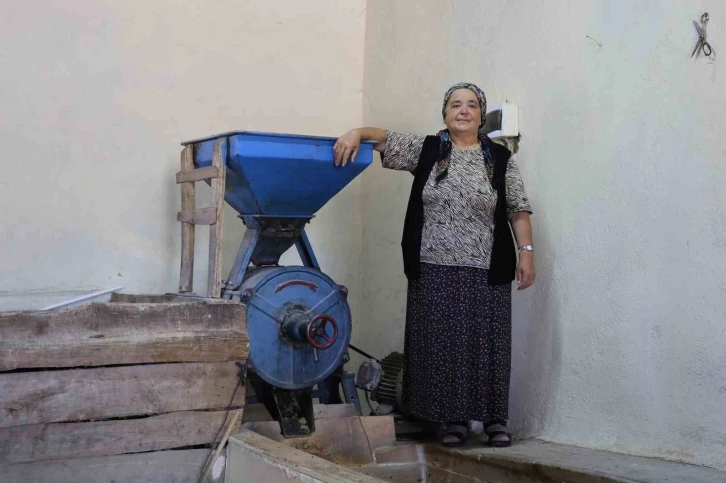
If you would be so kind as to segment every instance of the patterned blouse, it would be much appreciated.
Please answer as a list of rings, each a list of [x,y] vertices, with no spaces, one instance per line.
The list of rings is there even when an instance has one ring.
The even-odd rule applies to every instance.
[[[452,148],[448,176],[436,184],[436,170],[434,169],[423,191],[424,219],[421,250],[421,262],[445,265],[489,268],[493,241],[494,217],[497,195],[490,182],[484,164],[484,157],[481,146],[468,150]],[[388,169],[412,171],[416,168],[426,136],[387,132],[386,146],[383,158],[383,166]],[[506,173],[505,183],[507,199],[507,209],[509,213],[524,211],[532,213],[519,170],[514,159],[510,158]]]

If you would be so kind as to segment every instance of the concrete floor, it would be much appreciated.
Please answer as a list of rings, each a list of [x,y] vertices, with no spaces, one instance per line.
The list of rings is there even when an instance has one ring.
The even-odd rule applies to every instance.
[[[342,444],[347,441],[356,442],[349,434],[353,425],[330,419],[334,424],[321,428],[317,437],[339,442],[330,446],[331,452],[324,451],[317,454],[305,451],[311,444],[299,445],[300,441],[283,439],[276,441],[248,429],[231,437],[228,452],[227,482],[288,482],[296,479],[307,482],[336,483],[346,482],[449,483],[709,483],[726,482],[726,472],[704,467],[549,443],[534,439],[516,442],[511,448],[492,448],[473,442],[461,448],[443,448],[440,444],[407,442],[378,445],[374,439],[364,446],[371,451],[369,459],[351,459],[351,448],[360,444]],[[291,447],[292,442],[301,448]]]
[[[459,455],[465,460],[485,461],[500,464],[529,473],[534,472],[543,476],[568,481],[610,481],[656,483],[707,483],[726,482],[726,472],[710,468],[650,458],[646,458],[549,443],[534,439],[517,442],[508,448],[493,448],[473,443],[458,449],[438,449],[444,452]],[[568,474],[590,475],[597,479],[569,479]]]

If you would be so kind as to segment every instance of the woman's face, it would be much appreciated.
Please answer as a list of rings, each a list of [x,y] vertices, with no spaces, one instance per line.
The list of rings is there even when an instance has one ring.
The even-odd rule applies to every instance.
[[[450,132],[464,133],[471,132],[476,133],[481,123],[481,111],[478,99],[475,93],[469,89],[465,88],[461,88],[452,93],[446,105],[445,118],[445,123]]]

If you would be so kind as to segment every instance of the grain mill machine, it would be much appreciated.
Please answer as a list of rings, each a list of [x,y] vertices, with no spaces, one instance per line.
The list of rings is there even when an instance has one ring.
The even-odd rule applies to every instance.
[[[211,173],[222,180],[212,191],[224,189],[224,201],[237,211],[246,229],[228,278],[221,281],[220,294],[222,298],[241,301],[247,308],[250,351],[248,366],[249,380],[256,394],[250,402],[262,402],[273,417],[280,422],[282,434],[288,437],[308,435],[314,431],[313,397],[326,404],[343,402],[339,390],[342,385],[345,402],[352,403],[361,414],[353,375],[342,368],[349,359],[348,352],[352,328],[351,313],[347,301],[348,289],[337,283],[321,270],[304,229],[318,211],[372,162],[372,143],[362,144],[355,163],[336,168],[333,161],[334,138],[246,132],[232,132],[183,143],[197,173]],[[280,266],[280,257],[295,246],[303,266]],[[185,179],[201,180],[205,177],[188,175]],[[196,210],[194,214],[202,216],[204,210]]]

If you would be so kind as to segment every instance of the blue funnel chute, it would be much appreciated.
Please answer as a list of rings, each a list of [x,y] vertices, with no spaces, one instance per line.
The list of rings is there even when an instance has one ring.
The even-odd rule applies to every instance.
[[[337,138],[239,131],[186,142],[194,145],[196,167],[211,166],[214,147],[218,140],[222,139],[222,149],[227,172],[226,179],[225,200],[242,215],[310,218],[366,168],[373,162],[373,142],[362,143],[355,162],[344,167],[335,167],[332,148]]]

